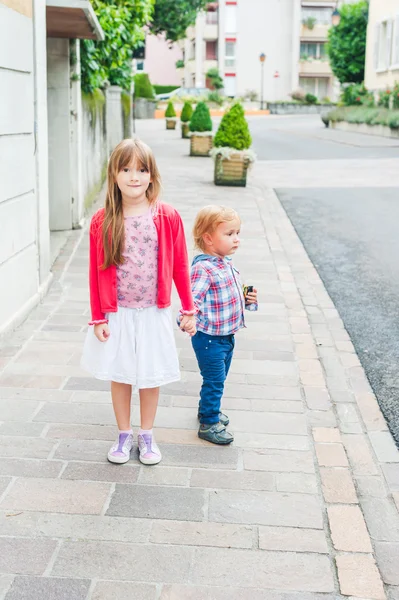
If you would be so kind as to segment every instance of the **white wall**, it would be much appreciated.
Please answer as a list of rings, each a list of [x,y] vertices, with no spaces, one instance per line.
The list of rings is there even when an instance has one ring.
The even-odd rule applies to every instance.
[[[37,232],[37,210],[34,127],[33,29],[32,17],[7,7],[0,3],[0,87],[1,91],[0,104],[0,220],[2,227],[0,238],[0,332],[22,313],[39,290]]]
[[[90,111],[83,105],[82,136],[83,149],[82,156],[82,175],[83,197],[87,202],[92,196],[101,184],[101,173],[108,160],[107,143],[104,119],[104,112],[97,113],[94,119]]]

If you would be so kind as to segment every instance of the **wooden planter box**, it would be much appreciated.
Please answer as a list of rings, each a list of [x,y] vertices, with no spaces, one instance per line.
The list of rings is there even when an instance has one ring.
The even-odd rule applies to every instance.
[[[182,137],[183,139],[187,139],[190,137],[189,134],[189,123],[187,122],[183,122],[181,123]]]
[[[198,156],[205,157],[209,156],[209,153],[212,148],[213,144],[213,138],[211,134],[208,136],[198,136],[194,134],[191,135],[190,150],[190,156]]]
[[[220,155],[216,157],[215,163],[214,180],[215,185],[226,186],[245,187],[247,180],[247,172],[249,164],[249,161],[239,155],[235,155],[233,154],[230,159],[223,159]]]
[[[166,118],[166,129],[169,130],[175,130],[176,128],[176,120],[172,119],[170,119]]]

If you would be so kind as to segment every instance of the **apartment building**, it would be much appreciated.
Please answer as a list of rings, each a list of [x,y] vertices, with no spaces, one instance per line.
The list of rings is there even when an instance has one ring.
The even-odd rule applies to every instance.
[[[366,87],[371,90],[379,90],[394,86],[394,82],[399,82],[399,0],[370,0],[369,5],[369,15],[367,37],[365,81]]]
[[[270,101],[288,98],[293,90],[301,88],[319,98],[336,97],[338,88],[330,67],[326,50],[328,31],[332,24],[333,11],[348,0],[281,0],[222,0],[209,3],[206,11],[199,15],[195,26],[188,30],[186,39],[182,45],[185,66],[183,76],[186,87],[205,87],[207,70],[217,67],[224,80],[224,91],[227,96],[242,96],[251,91],[256,92],[259,98],[262,94],[262,69],[263,73],[263,96]],[[262,53],[267,56],[262,68],[259,57]]]

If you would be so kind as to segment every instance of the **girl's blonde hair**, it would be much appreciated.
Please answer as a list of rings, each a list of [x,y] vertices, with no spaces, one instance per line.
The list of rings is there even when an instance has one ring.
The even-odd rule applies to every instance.
[[[195,247],[206,253],[206,246],[203,239],[204,234],[207,233],[212,234],[221,223],[232,221],[236,219],[241,221],[237,212],[233,209],[228,207],[216,205],[208,205],[200,210],[196,217],[193,229],[193,235]]]
[[[137,138],[124,140],[114,149],[109,160],[107,174],[107,192],[105,202],[105,210],[102,230],[104,253],[104,263],[101,268],[105,269],[112,265],[123,265],[123,251],[125,242],[123,209],[122,204],[122,195],[117,183],[117,177],[121,170],[134,162],[138,168],[144,168],[150,173],[151,179],[146,195],[150,204],[155,204],[159,196],[161,188],[161,179],[152,150],[143,142]]]

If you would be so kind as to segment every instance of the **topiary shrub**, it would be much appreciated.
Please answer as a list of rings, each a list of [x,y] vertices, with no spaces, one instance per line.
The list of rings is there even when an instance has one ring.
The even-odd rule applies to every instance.
[[[316,96],[312,94],[308,93],[305,96],[305,102],[308,104],[317,104],[318,102],[318,100]]]
[[[235,103],[231,108],[223,117],[214,140],[214,147],[226,147],[233,148],[240,151],[248,149],[251,146],[252,140],[249,130],[248,124],[245,118],[244,110],[241,104]]]
[[[153,87],[147,74],[145,73],[140,73],[135,75],[134,80],[134,94],[135,98],[145,98],[150,100],[154,100],[155,96]]]
[[[168,118],[174,118],[176,117],[176,113],[172,101],[169,101],[165,114],[165,117]]]
[[[193,113],[193,108],[191,103],[189,102],[185,102],[182,110],[180,119],[182,123],[187,123],[191,120]]]
[[[213,125],[208,106],[203,102],[199,102],[192,116],[190,123],[190,128],[191,132],[208,132],[212,131]]]

